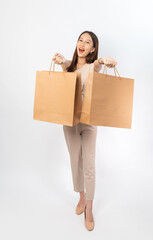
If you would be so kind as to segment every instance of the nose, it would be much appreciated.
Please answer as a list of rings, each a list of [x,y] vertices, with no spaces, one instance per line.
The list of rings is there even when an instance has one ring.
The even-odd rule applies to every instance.
[[[85,48],[85,46],[83,45],[81,45],[78,47]]]

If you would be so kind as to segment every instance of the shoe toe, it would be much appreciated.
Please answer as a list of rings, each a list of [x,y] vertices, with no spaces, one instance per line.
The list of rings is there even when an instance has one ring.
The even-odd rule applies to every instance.
[[[84,209],[85,208],[81,207],[77,206],[76,209],[76,214],[78,215],[82,213],[83,213]]]
[[[85,221],[85,225],[86,227],[89,231],[93,230],[94,226],[94,222],[89,222]]]

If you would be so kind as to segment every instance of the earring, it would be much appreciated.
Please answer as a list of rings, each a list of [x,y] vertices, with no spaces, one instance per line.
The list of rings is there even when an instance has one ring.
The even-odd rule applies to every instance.
[[[89,53],[92,54],[92,51]]]

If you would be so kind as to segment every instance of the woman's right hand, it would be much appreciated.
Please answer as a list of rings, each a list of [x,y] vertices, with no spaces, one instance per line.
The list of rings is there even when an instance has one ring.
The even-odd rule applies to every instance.
[[[66,61],[66,60],[63,55],[62,55],[59,53],[55,53],[53,58],[51,59],[56,63],[54,64],[59,64],[60,65],[65,63]]]

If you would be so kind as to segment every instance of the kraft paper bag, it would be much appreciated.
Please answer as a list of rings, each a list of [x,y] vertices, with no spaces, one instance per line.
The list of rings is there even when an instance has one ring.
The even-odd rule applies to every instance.
[[[72,126],[79,123],[81,112],[82,105],[81,88],[81,73],[67,72],[59,72],[54,70],[55,62],[53,67],[53,71],[51,71],[51,68],[53,60],[52,60],[49,71],[36,71],[35,94],[34,98],[33,119],[42,121],[55,123],[65,125]]]
[[[107,68],[105,64],[103,73],[94,72],[88,74],[88,77],[85,90],[84,97],[80,122],[92,125],[101,126],[105,126],[123,128],[131,128],[132,116],[133,103],[134,83],[134,79],[122,77],[121,78],[115,66],[114,69],[115,76],[107,75]],[[117,71],[119,77],[115,75]],[[106,74],[104,74],[105,68],[106,70]]]

